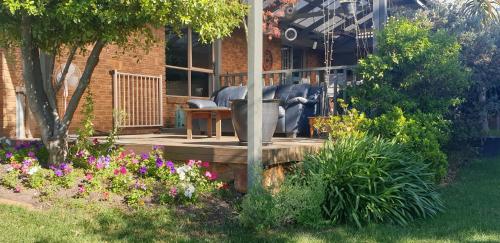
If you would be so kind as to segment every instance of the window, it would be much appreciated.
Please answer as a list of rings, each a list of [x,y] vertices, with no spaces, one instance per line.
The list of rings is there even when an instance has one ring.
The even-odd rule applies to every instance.
[[[193,32],[189,29],[183,29],[180,36],[167,28],[166,31],[166,45],[165,49],[166,55],[166,69],[167,95],[192,96],[197,96],[206,97],[210,95],[211,91],[213,76],[213,46],[210,44],[204,44],[200,42],[198,34]]]

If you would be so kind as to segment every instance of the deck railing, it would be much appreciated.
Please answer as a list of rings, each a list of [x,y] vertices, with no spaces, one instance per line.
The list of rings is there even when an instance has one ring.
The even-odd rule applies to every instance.
[[[162,86],[163,88],[162,75],[156,76],[137,74],[125,73],[114,70],[113,77],[113,98],[114,96],[113,109],[116,111],[125,113],[125,117],[115,117],[114,123],[120,127],[155,127],[163,125],[163,104],[162,99],[163,95]],[[120,121],[116,119],[124,119]]]
[[[329,86],[340,85],[353,83],[353,82],[357,81],[354,71],[356,66],[334,66],[329,68],[321,67],[315,68],[295,69],[264,71],[263,76],[264,85],[274,85],[298,83],[303,83],[318,84],[318,85],[326,80],[327,69],[330,73]],[[219,82],[220,86],[237,86],[246,84],[247,80],[247,72],[242,72],[240,73],[233,73],[221,74],[219,77]]]

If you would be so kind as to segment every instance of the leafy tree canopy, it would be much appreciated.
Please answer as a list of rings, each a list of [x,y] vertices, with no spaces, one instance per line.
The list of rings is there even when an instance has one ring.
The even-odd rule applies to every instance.
[[[169,26],[175,29],[188,25],[195,31],[199,33],[203,41],[209,41],[229,35],[233,29],[239,25],[246,12],[246,6],[235,0],[34,0],[30,1],[20,0],[8,0],[0,2],[0,39],[11,44],[20,43],[22,38],[20,26],[23,18],[30,18],[33,34],[33,40],[40,49],[52,53],[65,46],[73,46],[82,47],[100,40],[110,44],[126,45],[131,37],[151,37],[151,27]]]
[[[377,52],[360,61],[358,71],[364,80],[364,84],[353,88],[349,93],[352,95],[352,100],[358,109],[367,113],[371,116],[375,116],[389,112],[396,106],[410,113],[419,112],[440,114],[444,115],[451,107],[460,103],[464,92],[469,86],[469,75],[460,60],[460,46],[455,38],[444,31],[432,31],[425,21],[419,20],[414,21],[403,18],[401,19],[391,19],[383,30],[378,35]]]

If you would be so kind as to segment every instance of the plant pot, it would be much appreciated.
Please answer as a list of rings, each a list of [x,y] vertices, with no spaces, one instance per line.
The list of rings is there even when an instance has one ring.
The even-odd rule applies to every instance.
[[[350,17],[354,16],[356,15],[356,11],[357,5],[356,7],[357,2],[354,0],[343,0],[345,1],[341,1],[340,4],[343,10],[344,14],[345,14]]]
[[[268,100],[262,100],[262,144],[265,145],[272,144],[272,138],[277,126],[279,110],[279,100],[270,99]],[[247,145],[248,139],[247,122],[248,105],[248,101],[245,99],[240,99],[236,100],[231,100],[231,109],[232,123],[241,145]]]

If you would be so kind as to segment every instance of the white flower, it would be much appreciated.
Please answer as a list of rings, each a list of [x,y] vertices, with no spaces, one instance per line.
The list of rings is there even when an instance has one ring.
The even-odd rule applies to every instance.
[[[185,180],[185,173],[182,171],[177,171],[178,175],[179,173],[179,178],[181,181]]]
[[[13,170],[14,169],[11,165],[7,165],[6,167],[6,171],[9,172]]]
[[[188,184],[185,188],[184,194],[186,197],[191,198],[194,192],[195,192],[195,188],[192,184]]]
[[[189,173],[191,171],[191,167],[186,165],[180,167],[176,170],[179,176],[179,178],[182,182],[183,181],[187,179],[188,179],[190,178],[186,178],[186,173]]]
[[[30,168],[28,172],[29,175],[33,175],[35,173],[39,170],[39,167],[37,166],[33,166],[35,167]]]

